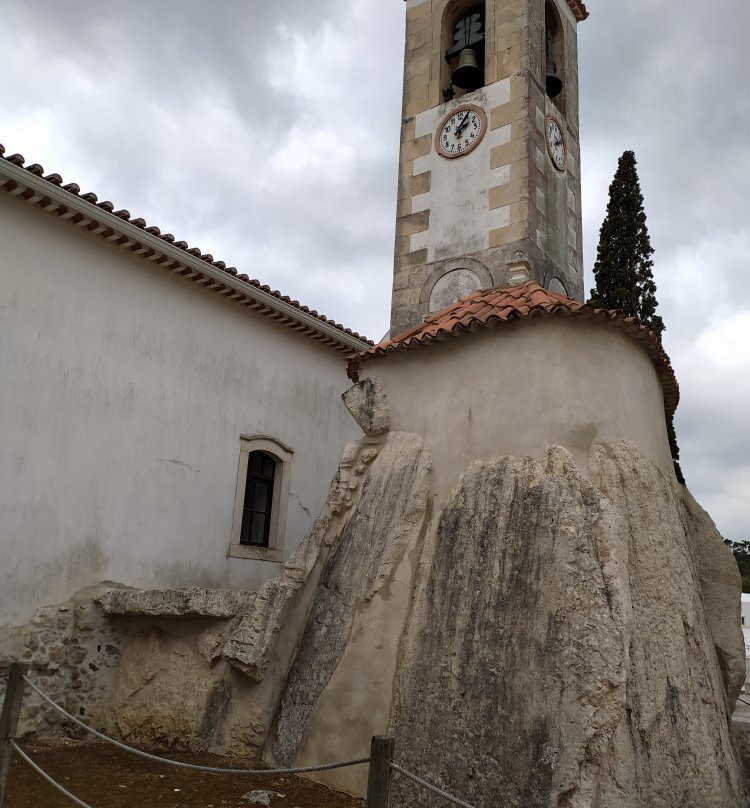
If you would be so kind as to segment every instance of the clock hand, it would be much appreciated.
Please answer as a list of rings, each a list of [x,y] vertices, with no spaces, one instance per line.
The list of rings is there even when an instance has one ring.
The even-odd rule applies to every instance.
[[[458,137],[465,127],[466,127],[470,113],[471,112],[467,110],[467,111],[458,127],[456,129],[454,134]]]

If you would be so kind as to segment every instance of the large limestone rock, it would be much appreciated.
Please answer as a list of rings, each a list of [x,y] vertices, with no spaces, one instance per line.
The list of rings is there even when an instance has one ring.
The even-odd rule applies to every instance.
[[[360,500],[350,511],[326,561],[281,699],[266,756],[282,764],[303,764],[365,752],[370,734],[394,734],[400,763],[481,808],[683,808],[722,808],[748,805],[745,779],[730,728],[731,709],[742,680],[744,667],[739,612],[739,574],[716,529],[688,492],[628,443],[592,446],[587,476],[567,450],[555,446],[539,459],[505,457],[471,464],[445,503],[430,513],[429,454],[416,436],[392,434],[365,475]],[[433,804],[415,785],[397,777],[393,803],[408,808]],[[364,776],[348,770],[321,775],[329,784],[362,794]]]
[[[627,541],[632,631],[627,674],[628,698],[625,705],[627,720],[619,722],[610,754],[604,759],[598,784],[601,807],[618,806],[730,806],[746,804],[745,787],[732,740],[730,716],[744,676],[744,658],[739,619],[739,572],[710,519],[683,488],[667,478],[625,443],[615,445],[594,447],[591,460],[591,479],[623,516],[628,531],[619,541]]]
[[[386,724],[390,710],[399,639],[411,593],[412,568],[407,553],[418,545],[428,507],[431,458],[418,436],[398,432],[389,433],[365,480],[360,499],[326,561],[299,646],[281,698],[271,756],[278,764],[287,765],[297,758],[309,762],[368,753],[370,736]],[[339,771],[331,782],[357,791],[366,770]],[[328,716],[336,713],[354,720],[343,732],[327,731]],[[316,708],[323,724],[312,717]]]
[[[621,515],[580,474],[571,455],[557,448],[539,461],[507,458],[471,465],[443,511],[431,546],[425,550],[425,576],[419,584],[396,686],[396,701],[391,723],[403,764],[479,806],[593,805],[597,771],[625,714],[628,656],[632,630],[627,575],[627,546],[609,539],[626,534]],[[401,781],[397,782],[396,804],[420,806],[422,795]]]
[[[342,400],[350,413],[365,434],[370,435],[378,435],[388,431],[390,420],[385,393],[377,380],[367,378],[355,384],[342,395]]]
[[[105,731],[132,744],[148,747],[158,746],[173,749],[206,749],[219,745],[230,694],[224,681],[218,673],[209,671],[195,649],[179,637],[169,636],[155,626],[135,632],[130,638],[122,654],[117,677],[108,694],[104,716]]]
[[[537,461],[507,458],[471,465],[447,504],[427,553],[399,673],[391,725],[405,764],[480,806],[655,808],[745,806],[745,785],[730,733],[730,702],[736,692],[739,657],[735,631],[711,632],[719,609],[738,599],[739,582],[714,529],[689,510],[696,507],[687,494],[630,445],[593,448],[590,482],[583,477],[570,454],[557,447]],[[395,799],[400,806],[422,806],[422,796],[399,780]],[[700,558],[710,555],[724,560],[712,562],[701,581]],[[726,660],[721,666],[715,650],[717,642]]]
[[[193,617],[231,618],[249,608],[253,602],[256,594],[244,591],[207,589],[195,587],[174,589],[145,590],[125,587],[118,587],[105,590],[97,596],[97,601],[106,615],[115,616]]]

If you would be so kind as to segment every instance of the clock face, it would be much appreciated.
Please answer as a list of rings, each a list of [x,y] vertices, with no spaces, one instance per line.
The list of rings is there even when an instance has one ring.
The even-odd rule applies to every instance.
[[[444,118],[437,130],[435,138],[436,151],[442,156],[450,159],[466,155],[479,145],[487,128],[487,116],[481,108],[474,106],[461,106]]]
[[[565,170],[567,159],[566,146],[564,137],[561,126],[557,120],[551,116],[547,116],[545,123],[545,131],[548,154],[554,165],[560,171]]]

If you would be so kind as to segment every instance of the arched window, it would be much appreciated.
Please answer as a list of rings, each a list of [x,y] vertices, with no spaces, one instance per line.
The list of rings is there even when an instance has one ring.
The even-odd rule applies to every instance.
[[[443,71],[441,84],[445,100],[456,97],[484,86],[485,78],[485,4],[470,0],[460,0],[448,4],[443,17]]]
[[[251,437],[241,437],[239,461],[237,472],[233,520],[228,556],[271,561],[283,561],[291,465],[293,454],[291,449],[272,437],[263,434]]]
[[[276,460],[270,455],[260,450],[249,453],[240,536],[240,544],[258,547],[268,547],[272,512],[274,484],[276,472]]]
[[[544,70],[547,97],[555,100],[555,106],[565,115],[565,51],[563,23],[558,10],[553,0],[546,0],[545,7],[545,53]]]

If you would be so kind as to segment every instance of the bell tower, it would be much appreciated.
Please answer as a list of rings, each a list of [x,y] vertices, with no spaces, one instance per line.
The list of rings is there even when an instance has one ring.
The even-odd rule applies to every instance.
[[[406,0],[406,44],[391,331],[392,337],[475,290],[533,279],[555,292],[582,300],[583,287],[577,58],[577,24],[589,15],[582,1],[571,0]]]

